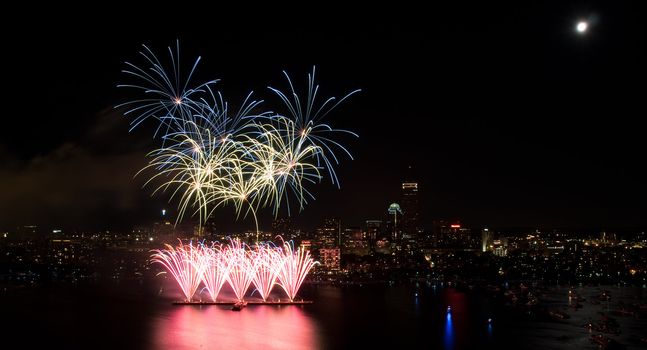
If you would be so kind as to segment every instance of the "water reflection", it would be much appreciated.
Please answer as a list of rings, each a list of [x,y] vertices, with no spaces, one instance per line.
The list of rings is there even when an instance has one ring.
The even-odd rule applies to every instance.
[[[453,325],[451,312],[448,309],[446,316],[445,328],[444,335],[444,345],[447,350],[453,349],[454,345]]]
[[[298,306],[284,306],[280,307],[264,306],[249,306],[240,312],[234,312],[223,306],[213,306],[200,307],[186,306],[179,306],[168,309],[168,313],[160,315],[155,324],[155,335],[153,339],[153,348],[184,349],[312,349],[319,347],[315,322]]]

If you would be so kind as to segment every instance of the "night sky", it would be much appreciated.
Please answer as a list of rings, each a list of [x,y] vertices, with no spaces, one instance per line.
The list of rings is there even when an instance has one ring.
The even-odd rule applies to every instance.
[[[329,116],[328,123],[357,132],[361,138],[343,140],[356,159],[344,159],[338,169],[341,191],[326,181],[310,188],[317,198],[294,220],[310,228],[326,216],[340,216],[348,225],[359,225],[365,219],[383,218],[389,203],[399,200],[399,186],[407,166],[412,165],[421,187],[422,220],[428,227],[432,219],[445,218],[476,226],[606,228],[647,226],[646,99],[645,10],[638,3],[616,1],[604,3],[556,1],[553,6],[541,2],[513,7],[489,4],[435,5],[425,12],[384,10],[377,14],[345,12],[341,18],[314,19],[281,17],[256,20],[236,11],[226,15],[227,21],[216,20],[199,11],[160,9],[153,13],[113,8],[79,17],[64,10],[44,16],[26,15],[19,28],[3,24],[5,60],[3,79],[5,94],[0,143],[0,230],[26,224],[94,229],[125,228],[157,218],[161,208],[172,209],[165,196],[150,197],[151,188],[140,189],[146,178],[132,178],[147,161],[144,155],[158,144],[147,127],[128,133],[129,120],[113,109],[114,105],[134,97],[134,92],[115,88],[125,77],[120,73],[124,61],[139,62],[137,54],[143,43],[162,53],[179,38],[185,70],[198,54],[203,58],[195,81],[218,78],[223,94],[234,104],[250,92],[275,104],[265,86],[285,86],[281,71],[286,70],[300,87],[305,85],[306,75],[315,64],[323,94],[341,96],[359,87],[363,90]],[[575,24],[583,18],[591,24],[584,36],[575,32]],[[230,212],[224,210],[217,219],[227,223]],[[269,227],[270,217],[264,213],[260,227]],[[251,219],[241,224],[252,227]]]

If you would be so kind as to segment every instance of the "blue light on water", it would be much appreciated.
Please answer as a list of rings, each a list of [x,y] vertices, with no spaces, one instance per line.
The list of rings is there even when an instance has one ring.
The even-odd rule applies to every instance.
[[[446,323],[444,335],[444,346],[446,350],[448,350],[453,349],[454,345],[453,326],[452,318],[450,313],[449,311],[446,315]]]
[[[487,319],[487,338],[490,342],[493,338],[493,320],[491,317]]]

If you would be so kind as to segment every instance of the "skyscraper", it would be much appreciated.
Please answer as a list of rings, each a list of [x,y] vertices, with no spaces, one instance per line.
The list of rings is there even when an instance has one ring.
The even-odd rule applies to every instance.
[[[383,220],[366,220],[366,232],[369,243],[370,248],[373,249],[374,245],[377,240],[382,238],[383,224]]]
[[[421,229],[419,209],[419,195],[418,197],[419,186],[418,182],[413,179],[414,177],[411,173],[412,169],[409,165],[408,173],[402,184],[401,191],[401,208],[403,212],[403,226],[402,224],[403,234],[412,238],[416,237],[418,233]]]
[[[319,250],[319,258],[321,262],[323,267],[327,269],[332,271],[336,271],[340,270],[340,248],[323,248]]]
[[[491,233],[488,228],[484,228],[482,231],[481,240],[481,251],[486,253],[488,246],[492,240],[492,236]]]
[[[324,246],[328,248],[337,247],[341,247],[341,220],[338,218],[324,218],[324,227],[319,229],[321,237],[320,238]]]
[[[387,210],[388,215],[387,222],[388,231],[391,233],[391,239],[394,241],[398,241],[402,239],[402,211],[400,205],[396,203],[391,203]]]

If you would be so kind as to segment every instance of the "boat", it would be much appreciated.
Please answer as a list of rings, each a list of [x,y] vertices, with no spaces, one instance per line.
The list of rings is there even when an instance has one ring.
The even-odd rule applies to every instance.
[[[552,318],[560,320],[568,319],[570,316],[567,314],[558,310],[551,310],[547,312]]]
[[[592,331],[614,335],[619,335],[620,333],[620,329],[614,326],[611,326],[605,323],[599,323],[595,324],[591,322],[583,326],[586,328],[590,331]]]
[[[538,304],[539,303],[539,299],[531,292],[528,292],[526,299],[526,305],[529,306],[533,306]]]
[[[625,308],[622,308],[616,311],[617,316],[618,315],[621,316],[630,316],[635,317],[636,315],[637,314],[633,311]]]
[[[590,339],[591,339],[591,341],[597,344],[603,349],[607,348],[608,347],[611,339],[601,334],[598,335],[592,335]]]
[[[247,306],[247,302],[245,301],[238,301],[233,305],[231,310],[234,311],[240,311],[245,307]]]
[[[527,306],[533,306],[538,304],[539,303],[539,299],[533,296],[529,296],[528,301],[526,303]]]
[[[611,298],[610,292],[609,292],[605,290],[600,294],[597,297],[599,301],[609,301]]]

